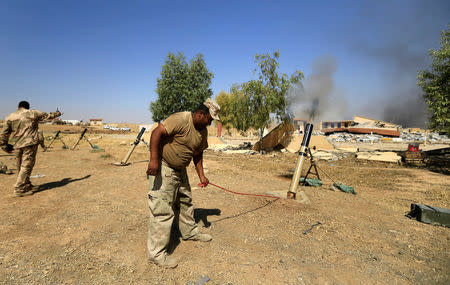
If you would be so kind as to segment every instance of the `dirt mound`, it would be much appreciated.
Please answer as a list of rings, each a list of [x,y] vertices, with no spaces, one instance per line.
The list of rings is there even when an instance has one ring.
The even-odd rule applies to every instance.
[[[319,135],[312,135],[310,140],[309,147],[311,148],[316,147],[316,149],[323,150],[333,150],[335,149],[333,145],[326,139],[326,137]],[[303,135],[296,135],[294,134],[285,146],[286,150],[290,152],[295,152],[299,151],[301,143],[303,139]]]

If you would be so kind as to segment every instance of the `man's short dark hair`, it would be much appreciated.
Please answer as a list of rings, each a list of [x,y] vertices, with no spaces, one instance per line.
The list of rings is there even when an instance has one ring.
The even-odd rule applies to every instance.
[[[202,103],[198,106],[198,107],[194,109],[193,113],[198,112],[196,111],[200,111],[204,113],[205,114],[209,114],[209,108]]]
[[[29,103],[26,101],[20,101],[18,105],[18,108],[23,108],[28,110],[30,107]]]

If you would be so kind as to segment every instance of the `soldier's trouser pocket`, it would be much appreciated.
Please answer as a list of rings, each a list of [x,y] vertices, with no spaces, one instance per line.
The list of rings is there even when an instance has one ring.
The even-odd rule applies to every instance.
[[[158,175],[149,177],[149,186],[148,199],[150,213],[149,220],[148,245],[149,257],[154,258],[166,251],[170,238],[171,227],[174,220],[174,214],[173,205],[177,190],[178,184],[179,184],[173,174],[173,170],[165,166],[161,166],[161,170]]]

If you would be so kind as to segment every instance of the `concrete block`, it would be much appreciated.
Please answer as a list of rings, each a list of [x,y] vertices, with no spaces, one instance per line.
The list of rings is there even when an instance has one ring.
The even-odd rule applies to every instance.
[[[344,152],[355,153],[359,151],[360,150],[356,147],[340,147],[337,149]]]
[[[397,153],[393,152],[361,152],[357,154],[357,158],[359,159],[377,161],[387,162],[396,163],[400,163],[401,159],[401,158]]]

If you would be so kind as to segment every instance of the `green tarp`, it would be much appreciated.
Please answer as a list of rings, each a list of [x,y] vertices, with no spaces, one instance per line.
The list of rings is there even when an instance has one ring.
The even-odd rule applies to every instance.
[[[356,193],[353,187],[352,186],[348,186],[341,183],[334,183],[333,186],[338,189],[344,192],[354,194],[356,195]]]
[[[300,183],[305,183],[306,186],[310,186],[319,187],[323,185],[321,184],[323,184],[321,180],[317,179],[309,178],[306,179],[306,183],[305,180],[305,178],[303,177],[300,178]]]

